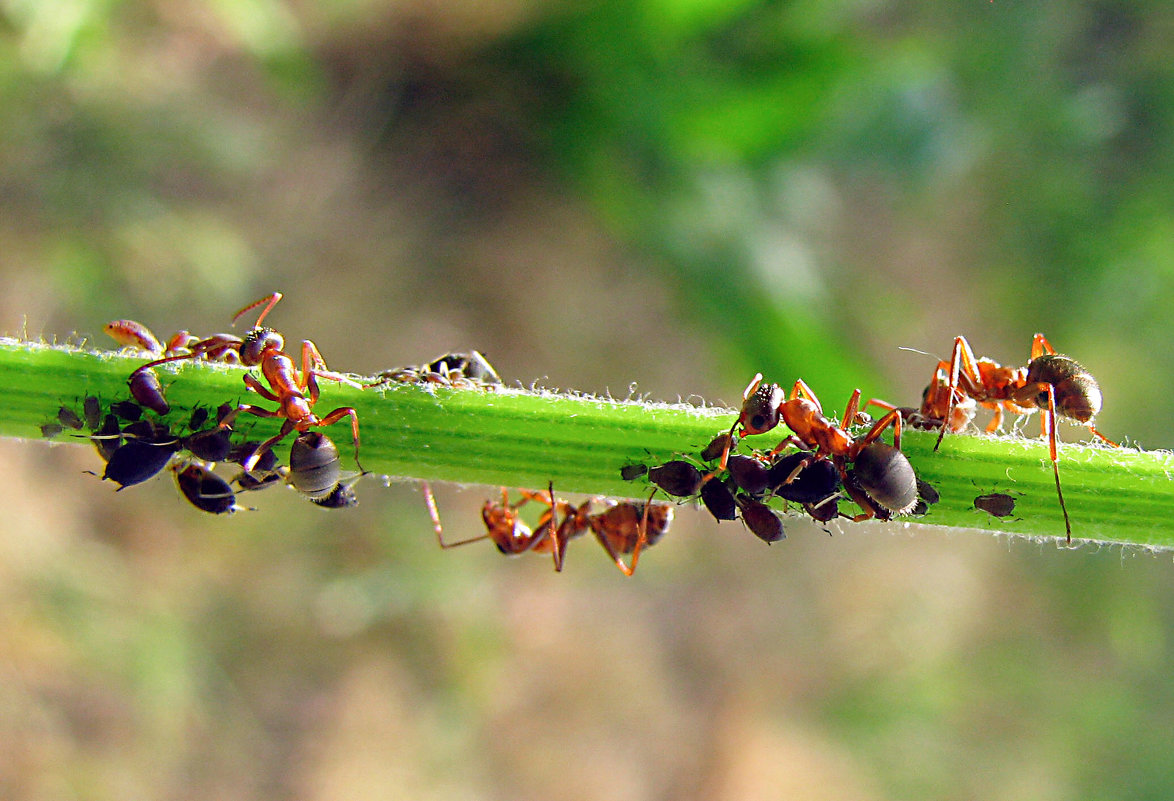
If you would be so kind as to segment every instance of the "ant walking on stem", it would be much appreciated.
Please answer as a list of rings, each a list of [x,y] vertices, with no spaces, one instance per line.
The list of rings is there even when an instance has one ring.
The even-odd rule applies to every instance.
[[[1071,419],[1087,427],[1092,434],[1110,446],[1119,446],[1097,430],[1092,421],[1102,406],[1102,393],[1094,377],[1074,359],[1057,353],[1042,333],[1033,336],[1030,361],[1026,366],[1015,368],[1005,367],[987,358],[977,358],[966,337],[956,336],[950,362],[939,361],[925,397],[946,398],[945,409],[931,415],[941,420],[940,432],[935,447],[937,451],[947,430],[958,432],[970,421],[967,415],[956,415],[956,410],[968,402],[992,409],[994,414],[986,430],[991,434],[1001,426],[1004,412],[1021,415],[1041,410],[1041,436],[1047,438],[1059,504],[1064,518],[1067,543],[1071,544],[1071,524],[1062,493],[1059,475],[1056,424],[1057,416]]]
[[[845,490],[863,511],[851,519],[857,522],[876,517],[884,518],[907,513],[916,504],[916,478],[912,467],[900,449],[902,418],[900,410],[894,408],[878,420],[864,437],[854,437],[846,428],[859,418],[860,389],[853,391],[840,424],[825,416],[817,396],[801,378],[797,380],[788,396],[778,384],[764,383],[759,372],[747,387],[741,412],[731,429],[731,442],[739,426],[744,435],[766,433],[783,421],[793,433],[778,444],[767,456],[772,457],[789,445],[814,452],[799,461],[784,485],[796,479],[802,470],[821,459],[830,460],[840,474]],[[893,446],[880,441],[881,434],[889,427],[893,428]],[[728,459],[728,450],[722,456],[723,467]]]
[[[284,350],[284,338],[274,330],[260,325],[283,295],[276,292],[244,307],[233,316],[233,323],[249,311],[264,305],[254,326],[243,338],[220,334],[188,344],[187,353],[159,358],[136,369],[130,376],[131,387],[144,384],[143,376],[153,375],[152,367],[169,362],[202,358],[234,350],[245,367],[259,367],[268,387],[250,373],[243,376],[246,386],[266,399],[280,404],[278,410],[270,410],[250,404],[242,404],[228,413],[220,422],[220,429],[229,429],[242,411],[260,417],[286,419],[279,433],[262,443],[241,466],[249,472],[261,457],[282,439],[292,432],[306,433],[310,428],[328,426],[346,417],[351,418],[356,465],[363,471],[359,458],[359,425],[356,411],[350,407],[341,407],[320,418],[312,411],[319,398],[318,378],[354,384],[344,376],[327,370],[325,360],[310,340],[302,341],[301,370]]]

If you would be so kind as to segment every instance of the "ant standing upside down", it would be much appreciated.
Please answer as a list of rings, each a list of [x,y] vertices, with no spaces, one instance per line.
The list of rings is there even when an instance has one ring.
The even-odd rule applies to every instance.
[[[283,295],[278,291],[244,307],[233,316],[233,324],[246,313],[260,306],[264,306],[253,328],[241,338],[226,334],[218,334],[186,345],[187,353],[162,357],[139,367],[129,376],[132,389],[147,376],[153,376],[152,367],[174,361],[205,358],[232,351],[239,355],[240,363],[247,367],[259,367],[268,387],[252,374],[246,374],[243,379],[246,386],[266,399],[280,404],[276,411],[244,403],[230,411],[219,423],[220,429],[230,429],[237,416],[244,412],[260,417],[286,419],[278,434],[261,443],[241,467],[250,472],[265,453],[291,432],[305,433],[312,427],[328,426],[346,417],[351,418],[356,465],[364,472],[359,459],[359,425],[356,411],[350,407],[341,407],[320,418],[312,410],[319,397],[318,377],[356,385],[343,375],[326,370],[325,360],[310,340],[302,341],[301,370],[297,368],[293,359],[283,351],[285,338],[272,329],[260,325]]]

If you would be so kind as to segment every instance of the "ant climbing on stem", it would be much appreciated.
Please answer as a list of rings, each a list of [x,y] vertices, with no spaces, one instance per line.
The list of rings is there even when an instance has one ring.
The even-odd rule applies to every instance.
[[[187,353],[159,358],[139,367],[130,376],[132,388],[157,365],[175,361],[220,356],[229,351],[236,351],[242,366],[259,367],[268,387],[250,373],[242,378],[247,387],[264,398],[280,405],[276,411],[244,403],[230,411],[219,423],[220,429],[230,429],[237,416],[245,412],[260,417],[286,419],[278,433],[262,443],[241,466],[249,472],[261,457],[282,439],[292,432],[306,433],[310,428],[328,426],[346,417],[351,418],[356,465],[364,472],[359,459],[359,424],[356,411],[350,407],[341,407],[320,418],[312,411],[319,398],[318,377],[356,385],[345,376],[327,370],[325,361],[314,344],[307,339],[302,342],[300,371],[284,349],[284,338],[273,329],[261,326],[266,316],[283,296],[280,292],[275,292],[244,307],[233,316],[233,324],[247,312],[263,306],[254,327],[241,338],[221,333],[187,345]]]

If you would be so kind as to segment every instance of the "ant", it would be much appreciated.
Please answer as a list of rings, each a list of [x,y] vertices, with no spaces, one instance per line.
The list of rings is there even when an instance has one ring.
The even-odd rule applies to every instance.
[[[915,472],[900,449],[902,418],[900,410],[894,408],[879,419],[863,437],[855,438],[846,428],[859,418],[861,390],[853,391],[840,425],[825,416],[817,396],[802,379],[797,379],[789,395],[785,395],[780,385],[763,382],[759,372],[743,392],[744,402],[738,418],[730,429],[731,442],[740,426],[743,436],[764,433],[784,422],[793,433],[778,444],[768,455],[772,457],[789,445],[814,452],[800,460],[785,483],[795,480],[802,470],[821,459],[829,459],[838,471],[849,495],[864,511],[851,519],[857,522],[877,517],[907,513],[916,502]],[[893,446],[880,442],[879,437],[889,427],[893,428]],[[848,480],[848,465],[857,465],[853,480]],[[729,454],[728,448],[722,456],[722,467],[726,464]]]
[[[268,387],[250,373],[243,377],[246,386],[266,399],[278,403],[281,408],[273,411],[249,404],[243,404],[230,411],[219,423],[220,428],[230,428],[238,415],[244,412],[260,417],[285,419],[279,433],[262,443],[241,466],[247,471],[251,470],[263,454],[292,432],[306,433],[311,427],[328,426],[348,416],[351,420],[356,465],[364,472],[359,459],[359,426],[357,412],[351,407],[341,407],[320,418],[312,410],[319,397],[318,377],[352,384],[344,375],[327,371],[325,361],[314,344],[308,340],[302,341],[301,370],[297,369],[293,359],[283,351],[285,339],[273,329],[260,327],[266,316],[283,296],[280,292],[275,292],[244,307],[233,316],[233,323],[249,311],[264,306],[254,326],[243,338],[220,334],[188,344],[186,353],[158,358],[136,369],[129,378],[132,388],[157,365],[180,360],[223,356],[231,350],[238,355],[241,364],[247,367],[259,366]]]
[[[620,570],[629,577],[635,573],[641,551],[659,541],[667,531],[673,519],[672,505],[665,503],[653,503],[654,489],[647,502],[608,501],[608,506],[602,513],[589,514],[592,503],[602,499],[590,498],[577,507],[562,501],[557,502],[564,515],[563,523],[559,526],[555,539],[562,544],[589,529]],[[631,564],[626,564],[623,559],[624,554],[631,554]]]
[[[500,504],[488,499],[482,507],[482,518],[486,528],[485,534],[454,542],[446,542],[443,537],[443,531],[433,493],[429,484],[425,481],[423,488],[425,501],[440,547],[444,549],[458,547],[485,539],[491,539],[501,553],[507,555],[516,555],[530,551],[552,554],[556,571],[562,571],[563,553],[566,540],[554,536],[561,528],[555,523],[557,504],[551,483],[546,497],[541,493],[520,489],[521,499],[515,503],[510,503],[507,489],[502,487]],[[533,530],[520,520],[518,509],[532,499],[548,507]]]
[[[1059,503],[1064,517],[1067,543],[1071,544],[1071,524],[1062,493],[1059,475],[1056,424],[1057,416],[1069,418],[1087,427],[1091,433],[1111,447],[1119,446],[1097,430],[1092,421],[1102,406],[1102,393],[1094,377],[1074,359],[1057,353],[1042,333],[1033,336],[1030,360],[1026,366],[1015,368],[1005,367],[987,358],[977,358],[966,337],[956,336],[950,362],[939,361],[926,395],[940,398],[943,391],[946,399],[943,413],[932,415],[943,422],[934,449],[938,449],[947,430],[960,431],[969,420],[960,424],[955,409],[966,400],[993,410],[994,414],[986,429],[989,434],[1001,427],[1004,411],[1021,416],[1041,409],[1041,436],[1047,438]]]
[[[515,555],[529,551],[552,554],[556,571],[561,571],[567,542],[591,531],[624,575],[633,576],[642,549],[659,541],[671,523],[674,511],[668,503],[649,503],[613,502],[602,513],[590,514],[591,505],[600,499],[590,498],[577,507],[555,497],[552,482],[545,493],[520,489],[521,499],[514,504],[509,501],[508,490],[502,489],[501,502],[487,501],[482,508],[482,517],[487,529],[485,534],[455,542],[446,542],[430,485],[424,483],[425,501],[441,547],[447,549],[490,538],[502,554]],[[547,507],[532,530],[519,519],[518,509],[531,499]],[[631,553],[631,565],[626,564],[622,558]],[[562,522],[557,522],[560,512],[563,516]]]

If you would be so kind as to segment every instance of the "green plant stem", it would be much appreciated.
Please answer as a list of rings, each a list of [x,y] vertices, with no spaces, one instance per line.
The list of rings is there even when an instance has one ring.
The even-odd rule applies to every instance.
[[[361,424],[361,463],[370,471],[400,478],[541,489],[552,481],[557,492],[645,498],[650,490],[646,479],[626,483],[619,476],[622,466],[635,463],[654,464],[696,453],[734,421],[735,410],[592,397],[501,387],[485,391],[405,384],[365,390],[325,380],[317,410],[320,415],[342,405],[355,408]],[[936,487],[942,499],[923,517],[904,518],[908,521],[1030,536],[1063,537],[1064,530],[1046,443],[1018,436],[949,435],[935,454],[936,435],[906,430],[901,444],[921,478]],[[1174,548],[1174,465],[1170,453],[1067,444],[1061,447],[1060,474],[1075,538]],[[126,378],[145,358],[0,339],[0,436],[42,439],[40,425],[54,421],[61,405],[80,411],[82,397],[94,395],[107,402],[129,398]],[[212,363],[180,362],[156,368],[173,409],[168,421],[181,425],[193,407],[245,402],[274,407],[243,387],[244,368]],[[972,506],[975,496],[988,493],[1009,493],[1017,501],[1013,516],[999,520]],[[255,438],[275,433],[281,421],[242,415],[237,430],[253,425]],[[351,458],[349,421],[344,418],[329,431],[347,461]],[[754,447],[772,447],[782,435],[773,433],[744,440]],[[87,442],[67,431],[55,437],[58,441]]]

